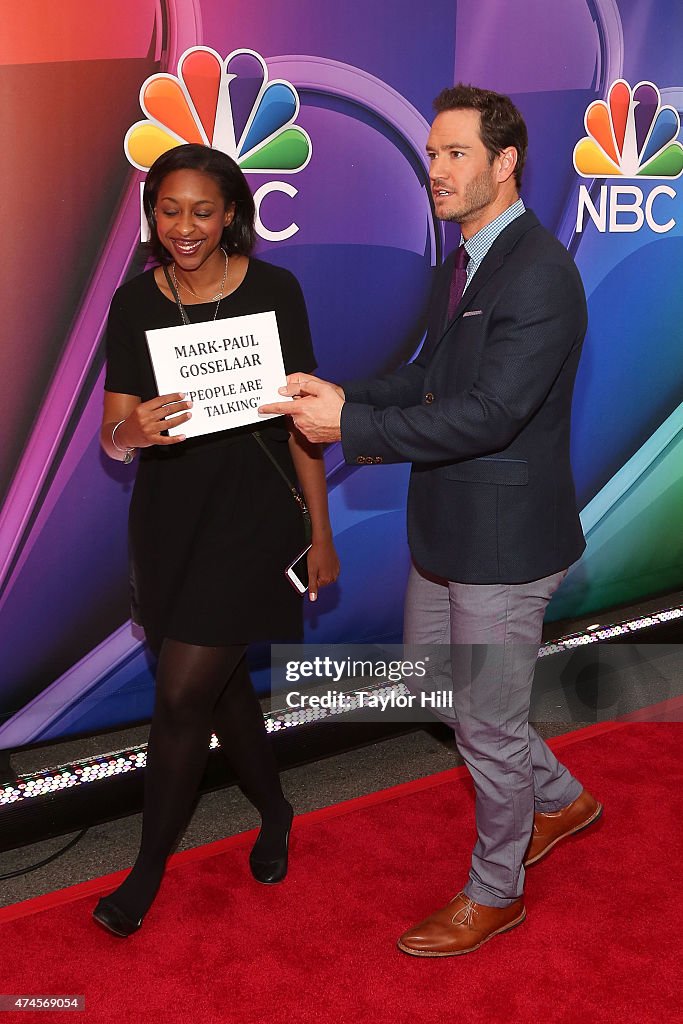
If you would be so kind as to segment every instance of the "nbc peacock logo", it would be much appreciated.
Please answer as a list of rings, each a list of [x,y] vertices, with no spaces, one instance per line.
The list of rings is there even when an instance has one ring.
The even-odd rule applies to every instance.
[[[607,101],[599,100],[589,104],[585,114],[585,127],[588,135],[579,141],[574,150],[574,167],[584,177],[620,177],[675,178],[683,174],[683,146],[676,138],[680,129],[680,116],[672,106],[662,105],[658,88],[650,82],[642,81],[632,89],[625,80],[616,80],[610,88]]]
[[[592,102],[586,110],[584,121],[587,134],[575,146],[573,156],[574,169],[583,177],[610,179],[676,179],[683,173],[683,146],[677,137],[680,130],[680,115],[671,105],[662,105],[659,89],[650,81],[642,81],[633,88],[621,78],[611,84],[607,99]],[[638,185],[600,185],[599,194],[592,195],[584,184],[579,189],[576,229],[582,232],[587,214],[600,232],[634,232],[646,225],[656,233],[666,233],[675,226],[675,219],[661,220],[664,199],[677,200],[677,193],[670,185],[661,184],[645,193]]]
[[[153,75],[142,84],[139,104],[148,118],[133,125],[126,134],[124,148],[129,161],[140,170],[148,170],[156,158],[171,148],[187,143],[199,143],[224,151],[236,161],[244,171],[267,173],[298,172],[308,164],[312,149],[309,135],[294,123],[299,112],[299,98],[294,86],[283,80],[268,80],[266,61],[254,50],[236,50],[223,61],[217,52],[207,47],[194,47],[183,54],[178,62],[178,77],[163,73]]]
[[[124,149],[128,159],[138,170],[147,171],[160,155],[175,147],[188,143],[199,143],[224,151],[236,161],[244,172],[271,175],[298,173],[308,165],[312,152],[311,140],[305,130],[295,124],[300,108],[299,96],[293,85],[282,79],[270,80],[265,59],[253,49],[236,49],[224,59],[211,48],[199,46],[187,50],[178,61],[177,76],[166,73],[151,75],[140,89],[140,105],[147,118],[132,125],[125,136]],[[257,230],[262,237],[275,241],[284,240],[299,230],[296,224],[277,232],[266,230],[260,219],[260,201],[269,193],[277,190],[292,198],[298,191],[286,182],[270,181],[254,193],[257,210]]]

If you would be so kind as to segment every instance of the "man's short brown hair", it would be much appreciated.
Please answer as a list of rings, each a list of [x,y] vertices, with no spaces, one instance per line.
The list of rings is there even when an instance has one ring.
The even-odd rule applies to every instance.
[[[489,154],[490,163],[500,152],[509,147],[514,147],[517,152],[517,161],[514,174],[517,188],[521,187],[522,174],[528,147],[528,135],[526,126],[521,114],[509,97],[502,94],[459,83],[452,87],[443,89],[432,103],[437,114],[451,110],[464,109],[473,109],[480,113],[480,133],[482,141]]]

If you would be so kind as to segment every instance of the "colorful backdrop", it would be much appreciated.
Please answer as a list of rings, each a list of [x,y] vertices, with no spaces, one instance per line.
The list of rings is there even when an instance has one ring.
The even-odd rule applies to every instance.
[[[572,457],[589,549],[550,606],[551,618],[574,616],[682,587],[683,363],[681,357],[683,186],[678,112],[683,108],[683,9],[678,0],[477,0],[432,0],[427,9],[408,0],[367,0],[362,4],[253,4],[237,0],[64,0],[57,6],[28,0],[4,10],[0,47],[0,167],[6,220],[0,289],[0,397],[4,416],[0,469],[0,749],[139,720],[150,715],[152,677],[145,649],[127,621],[126,514],[134,471],[104,459],[97,444],[103,376],[102,331],[112,293],[121,281],[142,269],[139,196],[146,158],[157,148],[195,137],[233,147],[259,199],[259,256],[295,271],[307,297],[321,374],[337,380],[382,371],[411,358],[421,345],[430,274],[455,238],[432,218],[423,149],[435,94],[458,79],[510,93],[528,121],[531,143],[523,197],[577,259],[589,298],[590,326],[576,388]],[[307,610],[307,638],[316,643],[400,639],[402,594],[407,568],[404,513],[408,467],[348,468],[334,445],[326,453],[332,515],[344,571],[338,585]],[[252,654],[257,683],[267,684],[267,651]],[[178,71],[182,54],[199,47],[193,58]]]

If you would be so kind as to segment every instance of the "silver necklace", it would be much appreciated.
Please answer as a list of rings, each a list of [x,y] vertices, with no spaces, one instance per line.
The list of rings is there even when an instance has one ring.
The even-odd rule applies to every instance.
[[[202,302],[207,302],[216,301],[216,307],[212,320],[216,320],[221,301],[224,295],[227,278],[229,258],[227,252],[223,251],[225,259],[225,267],[220,289],[218,293],[209,299],[206,299],[198,295],[187,285],[182,284],[183,287]],[[188,317],[183,304],[179,297],[179,283],[175,271],[175,260],[171,265],[171,274],[177,295],[177,299],[183,321],[186,325],[190,323],[189,317]]]

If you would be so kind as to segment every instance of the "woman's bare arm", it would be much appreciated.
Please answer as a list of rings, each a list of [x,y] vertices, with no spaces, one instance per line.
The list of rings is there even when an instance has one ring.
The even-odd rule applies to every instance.
[[[289,446],[296,472],[311,516],[312,534],[312,546],[308,556],[309,594],[311,600],[316,600],[319,586],[330,584],[337,579],[340,569],[339,562],[334,546],[329,515],[327,490],[321,446],[309,442],[297,429],[290,425]]]

